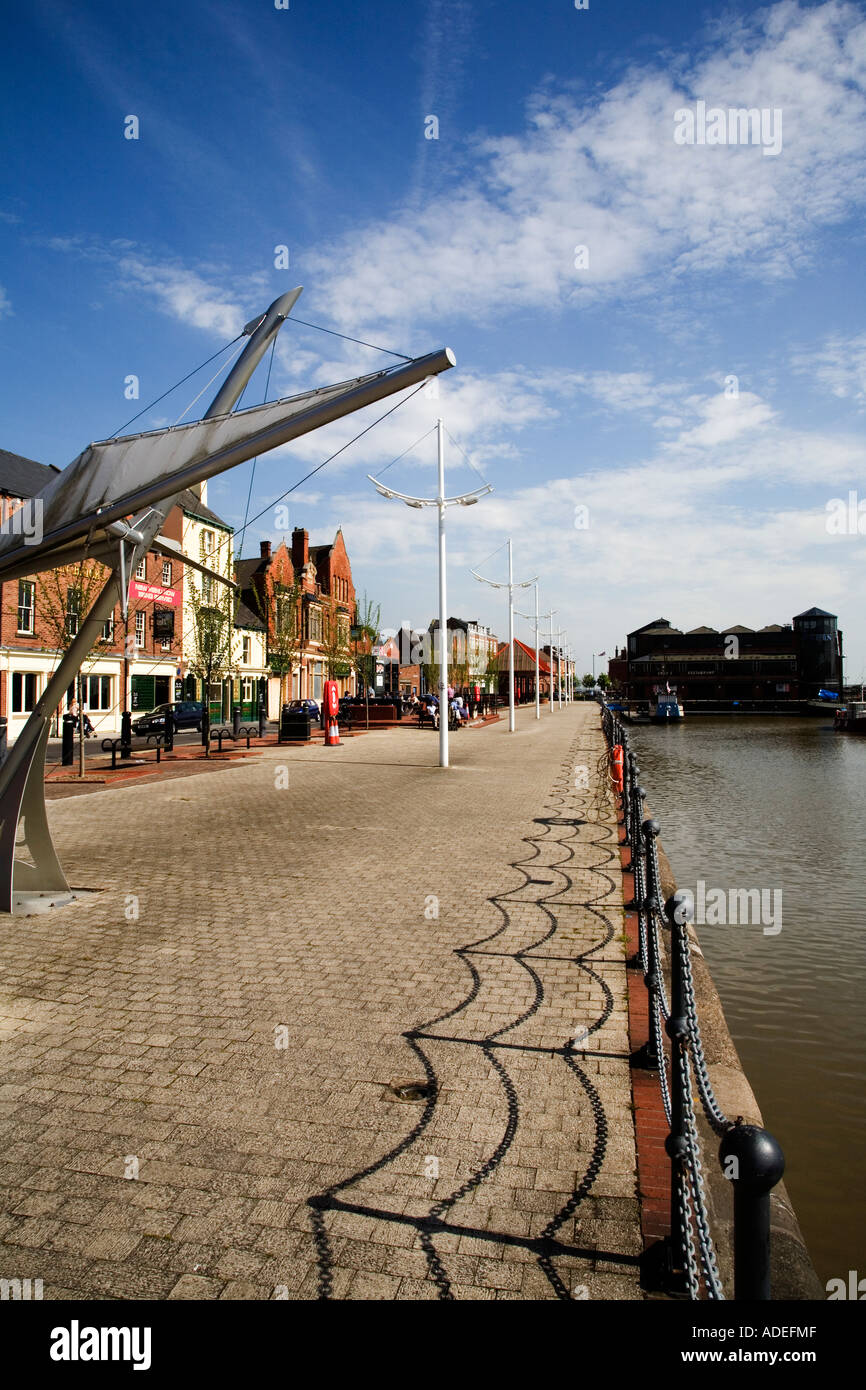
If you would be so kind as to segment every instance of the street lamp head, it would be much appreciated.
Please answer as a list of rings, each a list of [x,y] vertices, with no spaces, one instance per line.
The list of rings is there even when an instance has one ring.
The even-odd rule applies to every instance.
[[[408,499],[404,498],[405,504],[410,507],[417,509],[423,509],[424,503],[420,501]]]

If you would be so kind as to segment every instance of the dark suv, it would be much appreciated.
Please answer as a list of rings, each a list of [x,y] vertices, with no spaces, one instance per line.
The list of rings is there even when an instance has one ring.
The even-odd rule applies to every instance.
[[[203,711],[203,703],[195,701],[184,701],[171,704],[160,705],[151,712],[132,721],[132,730],[138,734],[158,733],[164,731],[166,713],[170,710],[173,716],[175,731],[190,728],[200,731]]]

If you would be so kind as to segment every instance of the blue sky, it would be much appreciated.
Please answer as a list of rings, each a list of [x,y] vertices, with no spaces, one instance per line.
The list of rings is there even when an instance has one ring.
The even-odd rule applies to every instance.
[[[438,400],[422,392],[291,496],[289,520],[323,541],[342,523],[357,586],[381,602],[383,622],[426,624],[436,608],[434,516],[380,500],[366,480],[427,432],[438,414],[495,491],[475,508],[449,512],[449,611],[506,629],[503,598],[472,580],[470,565],[503,579],[506,536],[513,536],[517,577],[540,575],[542,608],[555,607],[584,670],[634,628],[662,614],[679,626],[782,623],[813,603],[837,613],[846,636],[848,679],[866,677],[865,532],[830,533],[827,504],[854,491],[866,515],[866,331],[863,324],[866,173],[866,21],[859,5],[687,4],[493,0],[291,0],[287,11],[266,0],[149,0],[148,6],[34,1],[9,11],[4,28],[0,218],[0,345],[3,405],[1,446],[62,467],[217,350],[280,292],[303,283],[297,316],[413,355],[449,343],[459,364],[441,380]],[[394,359],[288,323],[274,355],[271,397],[377,368]],[[258,460],[250,510],[255,514],[387,407],[376,407]],[[753,107],[777,122],[781,148],[764,143],[677,143],[675,112]],[[388,472],[394,487],[421,494],[435,491],[434,444],[430,438]],[[250,483],[249,463],[209,485],[211,506],[240,528]],[[216,368],[216,363],[140,420],[143,429],[174,422]],[[473,488],[478,478],[449,444],[448,492]],[[244,554],[276,534],[273,509],[246,530]],[[263,364],[243,400],[253,405],[266,390]],[[141,401],[123,398],[127,375],[139,376]],[[124,139],[126,116],[139,117],[139,139]],[[274,267],[276,246],[289,246],[289,269]],[[424,138],[428,116],[438,117],[438,140]]]

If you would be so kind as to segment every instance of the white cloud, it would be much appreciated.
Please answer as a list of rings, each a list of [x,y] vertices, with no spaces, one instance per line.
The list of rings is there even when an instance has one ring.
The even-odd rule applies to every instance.
[[[792,366],[797,373],[809,377],[833,396],[839,399],[849,398],[860,404],[866,404],[866,333],[847,337],[840,335],[832,335],[826,338],[822,346],[811,351],[801,351],[792,355]]]
[[[12,308],[11,303],[6,292],[2,286],[0,286],[0,319],[12,316],[14,312]]]
[[[250,316],[229,293],[217,289],[202,274],[178,265],[159,264],[141,255],[123,255],[118,261],[117,266],[121,284],[128,288],[143,289],[153,296],[162,312],[190,325],[210,331],[227,338],[235,337]]]
[[[367,226],[311,260],[328,284],[322,300],[334,321],[378,330],[463,316],[486,320],[520,307],[554,309],[624,291],[649,292],[695,272],[705,274],[736,267],[738,273],[776,279],[788,276],[807,259],[817,228],[845,217],[866,194],[866,22],[854,6],[832,3],[805,10],[785,0],[724,34],[706,58],[676,62],[677,79],[654,68],[634,68],[599,100],[579,105],[564,96],[538,95],[531,104],[524,134],[477,141],[475,171],[450,190]],[[718,105],[783,109],[784,150],[772,159],[753,146],[692,147],[674,143],[674,111],[699,99]],[[589,268],[575,270],[574,247],[589,247]]]

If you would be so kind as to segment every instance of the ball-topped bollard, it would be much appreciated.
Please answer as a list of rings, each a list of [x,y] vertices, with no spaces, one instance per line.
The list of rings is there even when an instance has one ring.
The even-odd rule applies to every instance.
[[[770,1299],[770,1192],[782,1177],[785,1167],[784,1154],[777,1140],[766,1130],[758,1126],[738,1122],[723,1137],[718,1152],[724,1175],[732,1182],[734,1190],[734,1296],[737,1301],[765,1301]]]

